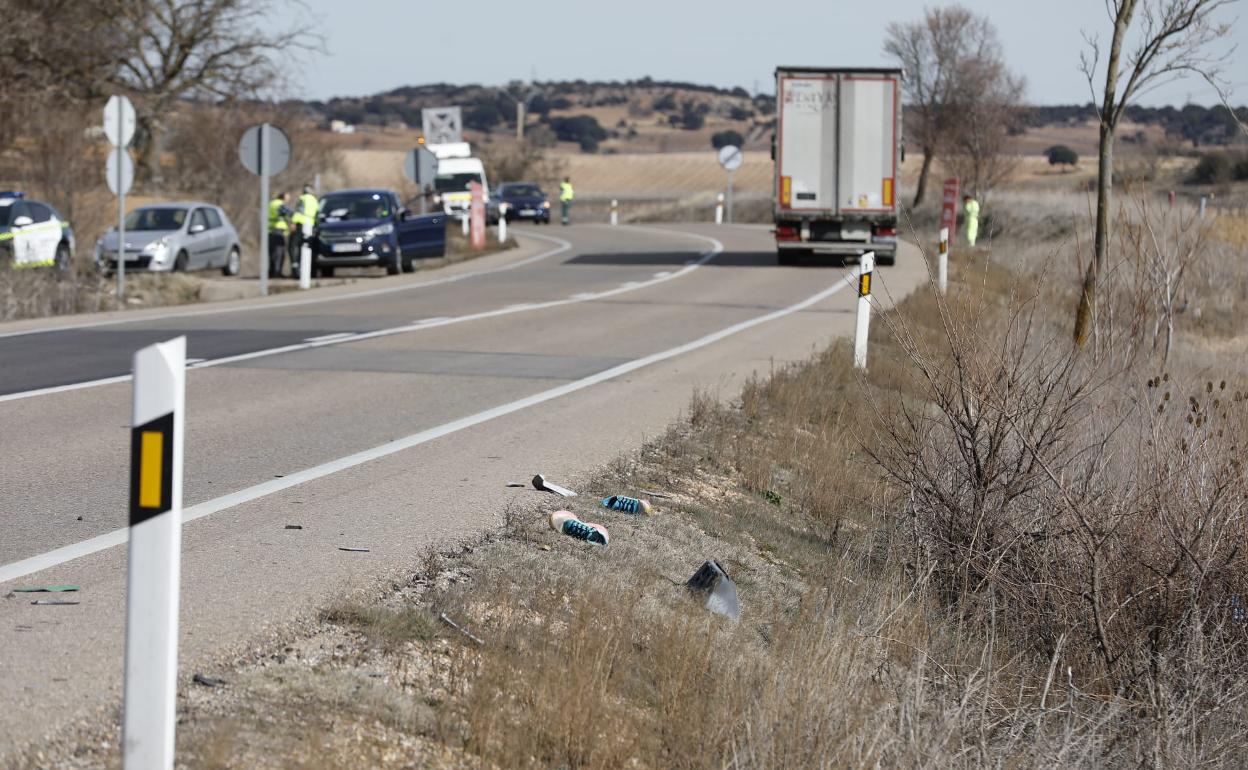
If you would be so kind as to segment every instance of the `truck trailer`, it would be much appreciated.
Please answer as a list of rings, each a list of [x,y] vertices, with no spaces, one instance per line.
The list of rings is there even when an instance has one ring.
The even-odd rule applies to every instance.
[[[779,264],[793,264],[806,255],[836,255],[849,259],[874,250],[878,264],[893,265],[897,246],[898,194],[897,184],[901,153],[901,113],[900,92],[903,73],[900,69],[854,68],[778,67],[776,71],[777,123],[773,147],[775,175],[774,229]]]

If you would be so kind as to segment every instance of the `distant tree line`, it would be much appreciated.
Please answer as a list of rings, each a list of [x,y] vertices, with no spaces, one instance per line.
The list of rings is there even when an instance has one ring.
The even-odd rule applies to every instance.
[[[1229,109],[1222,105],[1208,107],[1192,104],[1181,107],[1150,107],[1131,104],[1127,106],[1123,116],[1128,122],[1161,127],[1167,136],[1190,141],[1196,146],[1218,146],[1242,140],[1243,135]],[[1085,105],[1034,106],[1024,109],[1025,124],[1032,127],[1078,124],[1099,121],[1096,107],[1090,103]],[[1248,105],[1235,108],[1234,114],[1242,121],[1248,121]]]

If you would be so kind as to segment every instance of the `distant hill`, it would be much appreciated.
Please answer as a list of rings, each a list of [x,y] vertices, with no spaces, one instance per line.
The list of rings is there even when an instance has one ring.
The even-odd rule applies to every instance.
[[[547,144],[570,143],[587,152],[702,150],[717,142],[716,135],[738,137],[750,149],[767,148],[775,121],[775,97],[769,94],[752,94],[743,88],[725,88],[686,82],[656,80],[648,77],[630,81],[551,81],[503,86],[463,85],[440,83],[402,87],[378,94],[300,103],[324,126],[334,121],[365,127],[420,127],[422,108],[458,105],[464,109],[464,123],[473,140],[489,140],[515,132],[516,99],[532,93],[526,125],[531,139]],[[1190,105],[1182,107],[1130,107],[1125,118],[1137,127],[1154,127],[1169,139],[1187,142],[1196,147],[1218,146],[1245,141],[1242,133],[1226,107]],[[1085,125],[1097,121],[1096,107],[1089,105],[1027,106],[1023,125],[1032,129]],[[1235,109],[1241,120],[1248,121],[1248,106]],[[1128,142],[1145,139],[1142,134],[1123,137]]]

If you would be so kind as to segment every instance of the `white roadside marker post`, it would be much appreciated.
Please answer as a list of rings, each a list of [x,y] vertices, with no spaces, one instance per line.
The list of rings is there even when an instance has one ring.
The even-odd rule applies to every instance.
[[[854,367],[858,369],[865,369],[867,360],[867,349],[871,307],[871,286],[875,257],[874,252],[866,252],[860,259],[856,329],[854,345]]]
[[[618,199],[612,199],[610,213],[610,222],[611,226],[618,226]]]
[[[301,246],[300,253],[299,280],[299,289],[305,290],[310,288],[311,272],[311,248],[306,242]]]
[[[470,217],[468,211],[465,211],[461,219],[461,226],[462,234],[466,239],[469,235],[469,221]]]
[[[717,195],[717,202],[715,212],[715,225],[722,225],[724,216],[724,195],[722,192]]]
[[[937,279],[939,293],[943,295],[947,293],[947,274],[949,242],[949,228],[941,228],[940,233]]]
[[[508,205],[505,203],[500,203],[499,208],[498,237],[499,244],[505,243],[507,239],[507,215]]]
[[[140,350],[134,355],[133,424],[131,435],[131,457],[123,734],[123,767],[127,770],[171,770],[174,762],[174,747],[178,635],[186,337],[181,337]]]

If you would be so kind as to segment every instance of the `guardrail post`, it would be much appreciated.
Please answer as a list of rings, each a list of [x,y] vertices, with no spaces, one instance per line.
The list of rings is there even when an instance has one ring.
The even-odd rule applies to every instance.
[[[299,289],[305,290],[310,288],[312,254],[311,253],[311,248],[306,242],[301,246],[300,253],[299,278]]]
[[[133,358],[133,424],[131,430],[128,568],[123,719],[123,767],[127,770],[173,770],[174,750],[179,602],[186,338],[181,337],[139,350]]]
[[[507,238],[507,216],[508,204],[504,203],[500,203],[499,208],[498,235],[498,240],[500,244],[506,242]]]
[[[939,294],[945,295],[947,291],[947,274],[949,242],[949,230],[947,227],[940,230],[939,254],[938,258],[937,281]]]
[[[610,223],[613,227],[618,225],[618,199],[612,199],[610,213]]]
[[[860,259],[858,286],[858,301],[854,350],[854,367],[858,369],[865,369],[867,361],[867,349],[871,307],[871,284],[873,275],[875,252],[866,252]]]

